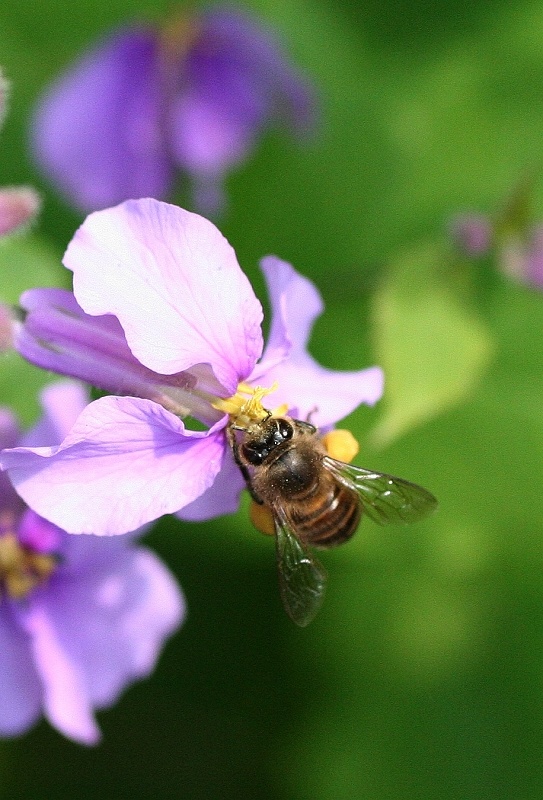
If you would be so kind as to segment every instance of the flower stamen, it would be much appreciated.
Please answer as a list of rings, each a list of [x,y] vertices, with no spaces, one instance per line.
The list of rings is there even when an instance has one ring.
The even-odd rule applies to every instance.
[[[257,424],[271,416],[271,412],[262,405],[262,399],[267,395],[277,390],[277,382],[269,388],[259,386],[253,387],[243,382],[238,385],[237,393],[229,398],[215,400],[211,405],[216,409],[222,411],[230,416],[233,427],[243,430],[248,430],[252,425]]]
[[[58,560],[52,555],[33,551],[21,545],[15,533],[10,531],[0,535],[0,600],[2,595],[18,600],[25,598],[38,586],[44,583],[54,571]]]

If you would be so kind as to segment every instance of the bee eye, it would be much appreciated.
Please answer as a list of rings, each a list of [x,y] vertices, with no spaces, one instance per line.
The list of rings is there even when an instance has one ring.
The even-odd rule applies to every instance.
[[[278,421],[277,429],[277,433],[276,437],[278,441],[285,441],[291,439],[293,435],[293,426],[286,420],[282,419]]]
[[[242,446],[242,454],[245,460],[250,464],[256,466],[260,465],[269,451],[266,443],[259,442],[257,443],[247,444]]]

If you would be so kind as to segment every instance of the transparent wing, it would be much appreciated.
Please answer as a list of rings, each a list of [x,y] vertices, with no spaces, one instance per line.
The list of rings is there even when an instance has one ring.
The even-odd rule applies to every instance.
[[[333,472],[340,481],[357,491],[366,514],[373,520],[381,525],[393,523],[409,523],[419,521],[437,509],[437,500],[430,492],[420,486],[400,478],[386,474],[378,473],[338,461],[327,456],[323,460],[327,468]]]
[[[325,569],[311,552],[299,539],[283,514],[275,515],[277,564],[281,597],[285,610],[294,623],[302,627],[307,626],[315,617],[323,602],[327,576]]]

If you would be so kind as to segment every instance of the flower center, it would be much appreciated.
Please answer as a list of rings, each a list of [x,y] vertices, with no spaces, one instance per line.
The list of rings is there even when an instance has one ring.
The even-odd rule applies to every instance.
[[[53,555],[36,552],[20,544],[14,532],[8,531],[0,534],[0,601],[3,596],[18,600],[25,598],[38,586],[44,583],[53,572],[57,564],[57,560]]]
[[[252,426],[257,425],[271,416],[284,416],[289,407],[285,404],[271,412],[262,405],[262,400],[265,396],[277,390],[277,382],[268,388],[258,386],[253,387],[243,382],[238,385],[236,394],[227,399],[218,398],[211,404],[214,408],[228,414],[233,427],[243,430],[249,430]]]

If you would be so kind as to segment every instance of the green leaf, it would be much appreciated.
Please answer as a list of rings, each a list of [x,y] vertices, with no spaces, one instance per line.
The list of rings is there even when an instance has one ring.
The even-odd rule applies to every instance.
[[[467,398],[477,384],[490,358],[493,348],[492,337],[485,324],[473,308],[465,284],[454,286],[445,255],[436,246],[425,245],[398,258],[373,300],[373,319],[378,363],[383,367],[386,378],[383,415],[372,434],[375,446],[383,446],[412,428]]]

